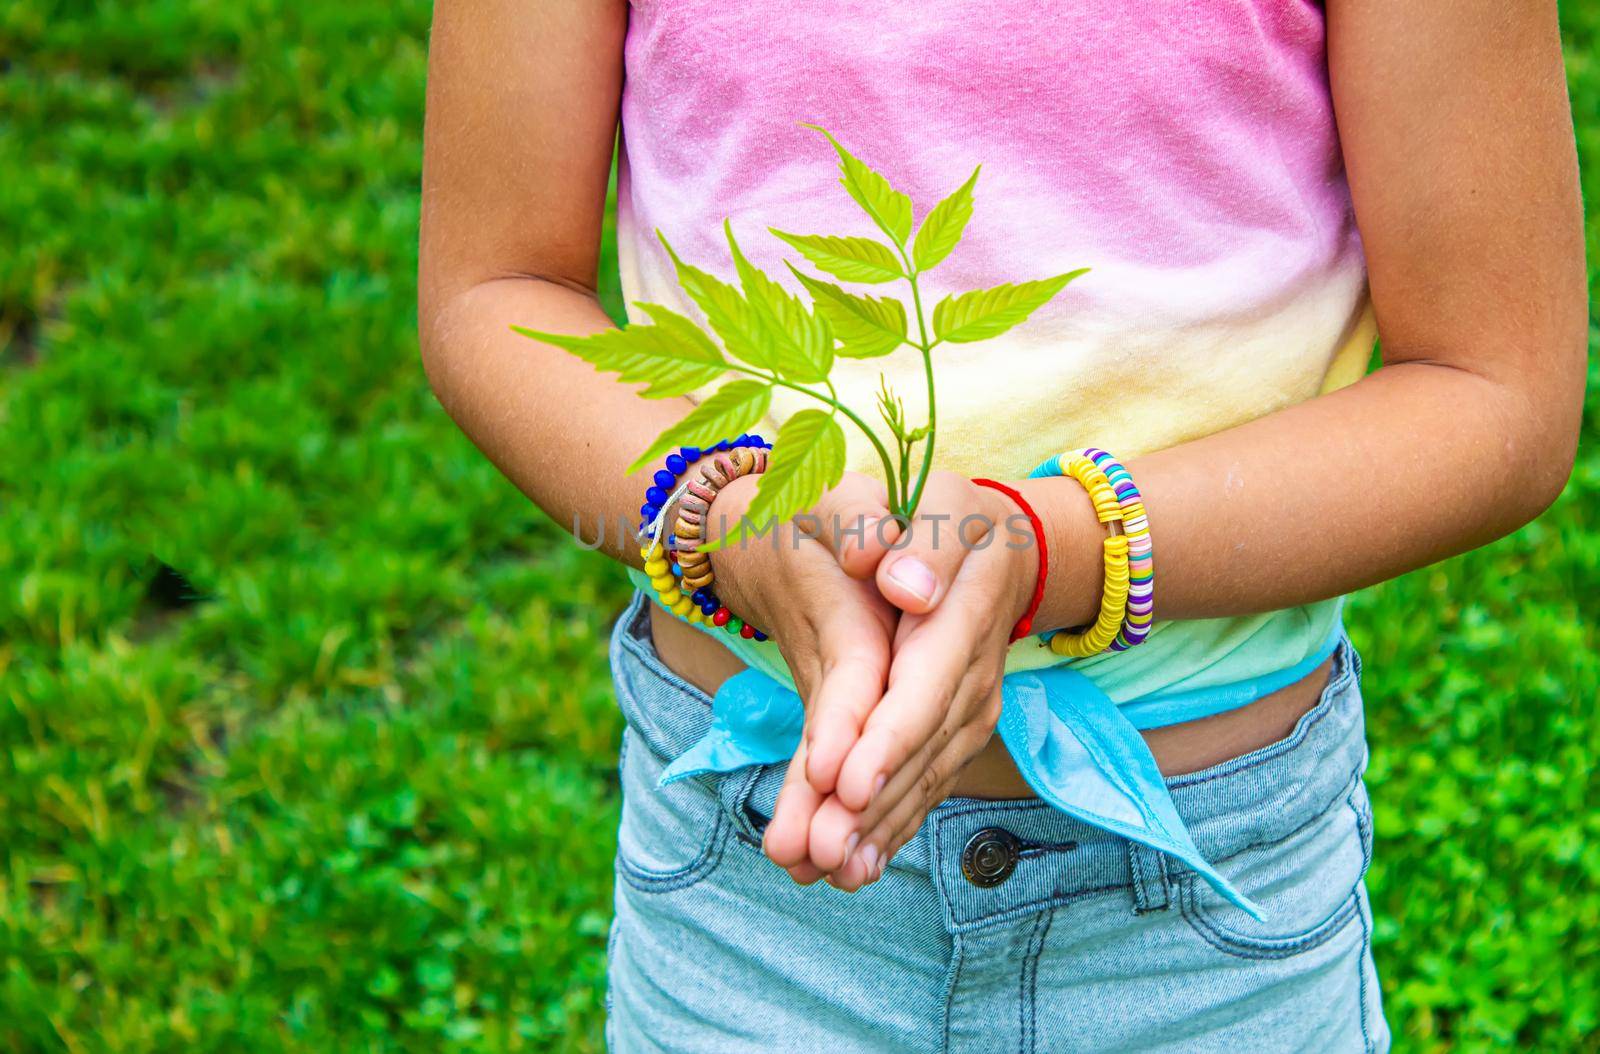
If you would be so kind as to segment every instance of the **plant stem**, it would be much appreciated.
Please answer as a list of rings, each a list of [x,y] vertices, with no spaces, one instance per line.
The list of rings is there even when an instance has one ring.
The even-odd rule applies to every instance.
[[[900,254],[906,265],[906,272],[912,293],[920,340],[918,347],[923,357],[927,388],[927,432],[916,483],[905,504],[905,514],[908,518],[913,514],[920,500],[932,463],[936,433],[936,411],[934,377],[931,355],[933,344],[928,341],[925,316],[917,280],[918,274],[912,266],[909,258],[902,247]]]
[[[932,463],[936,433],[936,414],[934,384],[934,375],[930,350],[924,348],[923,355],[927,385],[928,419],[927,425],[928,431],[923,449],[916,483],[908,501],[908,516],[912,514],[919,503]]]
[[[887,480],[892,484],[895,477],[893,463],[889,454],[877,436],[863,420],[847,406],[839,401],[830,380],[826,382],[829,387],[829,395],[786,380],[773,373],[767,373],[737,364],[729,363],[727,368],[732,371],[747,374],[767,382],[799,392],[830,406],[835,411],[843,414],[856,425],[867,438],[877,452]]]
[[[911,444],[902,439],[898,441],[899,462],[900,466],[898,485],[897,501],[908,496]]]

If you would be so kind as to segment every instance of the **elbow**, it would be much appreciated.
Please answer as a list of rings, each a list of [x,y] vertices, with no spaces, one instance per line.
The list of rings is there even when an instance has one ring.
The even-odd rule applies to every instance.
[[[1579,425],[1575,421],[1571,426],[1558,429],[1546,429],[1540,439],[1540,449],[1532,456],[1522,481],[1524,500],[1520,511],[1522,523],[1531,522],[1550,508],[1563,494],[1575,468],[1578,442]],[[1576,416],[1581,421],[1581,413]]]
[[[1519,526],[1535,519],[1551,507],[1562,495],[1575,469],[1583,421],[1587,366],[1587,343],[1585,339],[1567,360],[1575,365],[1538,389],[1527,394],[1521,403],[1521,457],[1513,457],[1510,462],[1521,467],[1517,481]]]
[[[1574,469],[1575,457],[1572,451],[1549,442],[1547,429],[1528,429],[1501,432],[1499,468],[1494,482],[1482,493],[1480,530],[1474,533],[1472,546],[1488,544],[1515,532],[1543,515],[1562,495]]]
[[[1521,512],[1521,519],[1524,524],[1536,519],[1550,508],[1564,492],[1574,470],[1576,457],[1575,445],[1564,454],[1552,453],[1539,458],[1539,463],[1529,474],[1525,482],[1525,499]]]
[[[451,344],[447,334],[447,324],[448,307],[427,296],[419,296],[417,316],[418,350],[421,367],[431,390],[443,407],[449,411],[452,369]]]

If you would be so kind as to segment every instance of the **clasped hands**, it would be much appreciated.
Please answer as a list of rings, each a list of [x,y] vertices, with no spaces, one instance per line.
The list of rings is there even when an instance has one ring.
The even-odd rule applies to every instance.
[[[931,473],[913,522],[891,518],[882,486],[865,475],[849,474],[807,515],[767,536],[734,544],[713,554],[718,593],[729,607],[769,631],[788,663],[807,711],[802,740],[791,762],[763,841],[766,854],[801,884],[824,878],[838,888],[852,892],[880,878],[888,862],[950,791],[964,767],[988,744],[1000,715],[1000,687],[1009,633],[1031,599],[1038,568],[1038,549],[1026,519],[1008,497],[952,473]],[[739,522],[756,487],[753,476],[722,489],[708,519],[714,536]]]

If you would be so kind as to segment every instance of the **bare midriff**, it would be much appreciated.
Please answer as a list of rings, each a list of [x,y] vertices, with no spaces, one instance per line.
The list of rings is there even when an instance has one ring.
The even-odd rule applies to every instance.
[[[1299,718],[1316,704],[1328,681],[1331,659],[1306,678],[1243,707],[1206,718],[1145,731],[1144,736],[1162,773],[1172,776],[1198,771],[1263,747],[1289,736]],[[651,624],[656,649],[663,662],[679,676],[709,694],[744,668],[740,660],[711,638],[652,605]],[[987,799],[1013,799],[1033,796],[998,736],[962,772],[951,795]]]

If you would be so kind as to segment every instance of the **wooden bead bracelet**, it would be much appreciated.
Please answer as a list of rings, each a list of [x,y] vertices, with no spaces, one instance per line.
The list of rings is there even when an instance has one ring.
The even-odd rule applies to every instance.
[[[747,639],[765,641],[768,635],[733,615],[712,592],[714,577],[709,556],[696,548],[703,539],[710,508],[720,490],[734,479],[766,471],[770,444],[757,435],[744,435],[703,450],[685,447],[667,457],[665,469],[657,471],[641,511],[645,518],[639,533],[649,539],[641,550],[646,572],[664,607],[693,624],[710,624]],[[660,537],[661,524],[675,502],[677,514],[664,546]],[[691,477],[679,487],[679,477]]]

